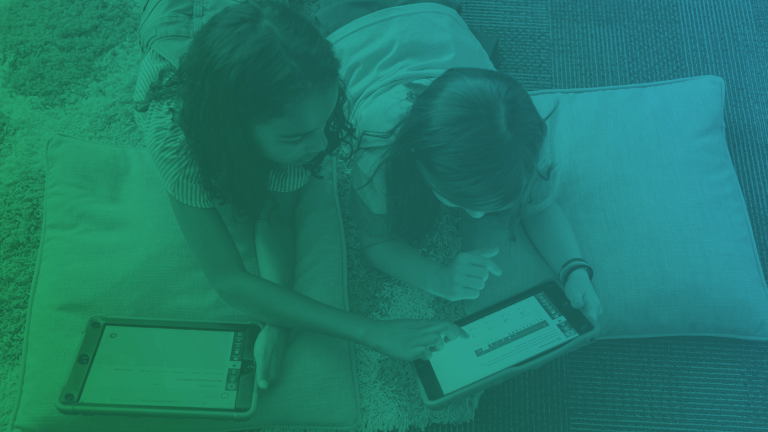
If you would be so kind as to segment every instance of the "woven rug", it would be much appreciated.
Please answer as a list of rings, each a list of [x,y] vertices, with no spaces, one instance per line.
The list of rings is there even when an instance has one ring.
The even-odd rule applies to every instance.
[[[728,145],[747,205],[763,269],[768,270],[768,70],[768,2],[725,0],[607,0],[580,2],[565,0],[463,1],[463,15],[469,26],[500,38],[499,66],[530,90],[618,85],[658,81],[707,74],[722,76],[726,82],[726,120]],[[766,431],[768,422],[768,344],[711,338],[680,338],[599,342],[483,392],[475,412],[469,404],[431,414],[407,402],[413,384],[402,381],[402,365],[361,347],[356,348],[365,429],[456,432],[537,431]],[[134,37],[138,10],[134,1],[0,0],[0,249],[0,307],[2,334],[0,345],[0,426],[5,429],[16,395],[27,302],[40,235],[42,186],[44,181],[38,151],[42,140],[54,130],[92,140],[135,146],[139,141],[129,107],[140,54]],[[456,305],[429,299],[366,267],[357,254],[356,229],[344,210],[345,233],[349,254],[350,305],[355,312],[379,318],[405,313],[417,317],[455,318],[464,312]],[[448,260],[461,247],[454,230],[457,215],[448,212],[421,251],[436,260]],[[348,166],[338,165],[343,209],[348,185]],[[309,16],[316,9],[316,1],[294,5]],[[400,302],[393,293],[413,299],[414,304]]]
[[[580,88],[644,83],[710,74],[724,77],[726,84],[725,122],[728,145],[748,209],[763,270],[768,271],[768,137],[768,2],[763,0],[745,1],[689,0],[489,1],[465,0],[462,15],[470,27],[499,37],[499,69],[516,77],[528,90]],[[538,431],[768,431],[768,344],[713,338],[664,339],[601,341],[484,392],[471,424],[458,426],[433,425],[426,429],[433,432]]]

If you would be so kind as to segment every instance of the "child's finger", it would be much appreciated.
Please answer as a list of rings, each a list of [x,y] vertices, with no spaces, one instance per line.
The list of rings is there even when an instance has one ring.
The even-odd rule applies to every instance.
[[[497,248],[491,248],[479,249],[468,253],[470,256],[468,261],[470,263],[484,268],[491,273],[497,276],[501,276],[502,272],[499,266],[493,262],[490,258],[498,254],[500,248],[496,247]]]
[[[483,248],[467,252],[468,254],[484,256],[489,258],[497,255],[499,251],[499,247],[494,247],[492,248]]]
[[[428,347],[421,352],[423,353],[421,357],[422,360],[430,360],[432,357],[432,353],[430,349]]]
[[[500,267],[495,263],[489,259],[488,258],[488,262],[486,266],[489,272],[493,273],[494,275],[498,277],[502,275],[502,271]]]
[[[571,303],[571,306],[577,309],[583,308],[588,299],[586,299],[586,293],[583,286],[571,284],[566,284],[565,288],[565,292],[566,296]]]
[[[584,307],[585,313],[589,315],[596,321],[599,314],[599,305],[598,305],[591,303],[587,303]]]
[[[584,296],[585,304],[585,311],[597,320],[597,318],[602,312],[602,307],[601,303],[597,297],[595,293],[590,290]]]
[[[586,305],[585,304],[582,293],[574,293],[576,294],[572,294],[568,297],[571,302],[572,307],[576,309],[580,309],[584,307]]]
[[[468,338],[469,334],[463,329],[454,323],[449,321],[444,322],[444,327],[442,331],[441,330],[441,335],[446,335],[447,338],[452,341],[460,337],[464,338]]]
[[[584,297],[587,302],[587,311],[592,314],[596,321],[599,316],[603,313],[603,306],[600,300],[594,292],[588,292]]]
[[[271,353],[265,353],[261,359],[257,359],[257,368],[256,372],[257,380],[258,387],[262,389],[267,389],[269,382],[268,376],[269,374]]]
[[[435,345],[434,346],[434,350],[432,351],[439,351],[443,350],[445,346],[445,342],[443,339],[442,335],[440,335]]]

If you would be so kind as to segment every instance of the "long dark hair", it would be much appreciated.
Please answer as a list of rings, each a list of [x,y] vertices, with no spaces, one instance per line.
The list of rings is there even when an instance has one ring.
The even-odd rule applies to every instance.
[[[255,220],[259,218],[266,198],[269,173],[278,164],[262,156],[251,136],[253,126],[285,115],[285,105],[310,93],[337,84],[339,88],[337,104],[325,129],[328,144],[325,155],[333,154],[342,143],[349,143],[355,131],[344,112],[347,101],[346,86],[339,75],[340,62],[333,53],[332,46],[307,19],[277,1],[254,1],[227,7],[203,25],[192,40],[188,50],[180,59],[179,68],[163,70],[148,92],[145,100],[136,105],[137,112],[147,111],[152,101],[174,100],[179,104],[180,123],[190,156],[197,164],[205,187],[220,204],[232,203],[234,216]],[[318,177],[320,163],[306,166],[314,177]]]
[[[509,220],[510,240],[515,241],[514,231],[528,201],[535,174],[547,181],[555,165],[550,164],[545,175],[537,167],[547,128],[528,94],[520,84],[510,76],[496,71],[476,68],[457,68],[448,70],[428,86],[411,83],[409,98],[413,103],[408,112],[390,131],[375,133],[366,131],[362,134],[386,138],[396,137],[387,150],[387,157],[378,166],[371,177],[386,163],[387,221],[389,235],[402,237],[411,241],[419,240],[436,225],[441,202],[433,195],[433,190],[458,206],[488,213],[498,213]],[[513,204],[517,204],[509,210],[498,210]]]

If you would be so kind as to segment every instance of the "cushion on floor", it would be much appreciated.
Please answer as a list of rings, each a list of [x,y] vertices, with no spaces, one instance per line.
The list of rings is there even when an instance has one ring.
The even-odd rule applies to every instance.
[[[726,84],[720,77],[704,76],[654,83],[586,89],[537,91],[530,94],[540,114],[545,117],[559,103],[548,123],[547,146],[552,149],[557,167],[553,176],[556,200],[571,224],[584,259],[594,267],[593,285],[605,311],[600,320],[604,339],[692,335],[730,337],[751,340],[768,341],[768,293],[743,195],[731,160],[725,138],[723,110]],[[463,215],[461,227],[465,250],[496,246],[502,250],[493,260],[503,268],[502,277],[491,276],[479,299],[465,301],[466,312],[472,313],[557,275],[532,244],[521,223],[517,228],[517,242],[509,243],[500,218],[488,216],[478,220]]]
[[[300,333],[286,353],[281,378],[259,394],[256,416],[247,422],[141,417],[63,415],[53,406],[74,362],[87,318],[96,315],[229,322],[256,321],[256,317],[245,315],[224,303],[206,280],[184,238],[169,205],[168,198],[145,149],[102,145],[56,134],[48,143],[43,231],[30,302],[22,361],[22,380],[15,430],[32,431],[218,431],[285,427],[346,429],[355,427],[359,420],[359,403],[352,342],[311,333]],[[295,290],[337,308],[349,310],[347,300],[345,245],[334,179],[333,159],[326,159],[323,169],[324,180],[312,179],[303,190],[296,209],[297,252]],[[228,224],[249,271],[258,274],[253,226]]]

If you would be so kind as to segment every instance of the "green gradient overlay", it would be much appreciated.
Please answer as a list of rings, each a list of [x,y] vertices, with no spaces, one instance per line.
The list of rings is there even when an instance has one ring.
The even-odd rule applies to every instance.
[[[764,272],[768,270],[768,162],[766,117],[768,112],[768,4],[761,1],[690,0],[617,2],[606,0],[585,2],[504,0],[463,2],[462,16],[471,28],[499,37],[498,69],[516,78],[529,91],[638,84],[711,74],[725,80],[725,136],[756,244],[755,254]],[[599,342],[486,390],[475,408],[479,396],[451,409],[433,413],[422,406],[406,362],[388,357],[358,343],[355,347],[363,425],[415,431],[427,425],[427,431],[493,431],[762,430],[768,422],[768,348],[765,343],[721,338],[685,337]],[[41,234],[45,172],[43,150],[50,133],[58,132],[101,143],[136,147],[141,141],[130,108],[140,54],[135,33],[140,7],[135,1],[0,0],[0,290],[3,330],[0,348],[0,428],[11,422],[22,377],[21,361],[27,311]],[[378,321],[408,317],[456,320],[466,314],[463,303],[440,298],[375,270],[361,255],[358,227],[350,216],[347,201],[352,164],[339,161],[338,188],[347,250],[350,312]],[[438,230],[415,248],[426,260],[449,265],[461,250],[460,221],[469,215],[458,209],[441,208]],[[558,264],[580,253],[567,217],[542,227],[530,240],[556,273]],[[105,257],[116,247],[140,247],[104,237],[91,239]],[[105,271],[88,263],[70,262],[57,271],[84,273]],[[309,18],[319,4],[309,1],[292,5]],[[699,252],[715,262],[723,250],[715,248]],[[729,286],[702,286],[702,292],[728,292]],[[80,240],[88,240],[88,220],[83,220]],[[59,353],[49,353],[59,361],[72,361]],[[92,179],[96,189],[109,182]],[[696,164],[695,154],[685,164]]]

